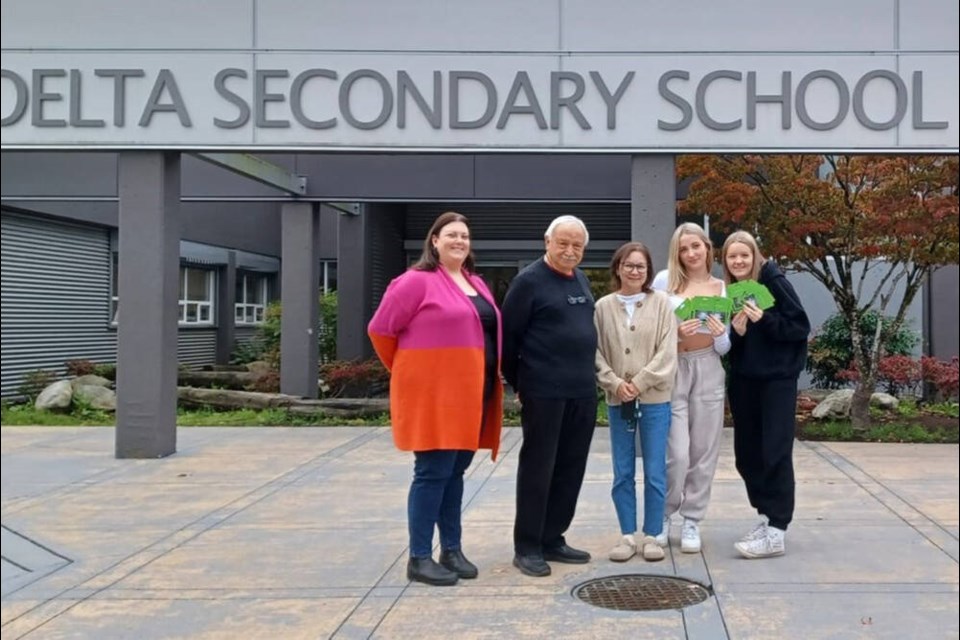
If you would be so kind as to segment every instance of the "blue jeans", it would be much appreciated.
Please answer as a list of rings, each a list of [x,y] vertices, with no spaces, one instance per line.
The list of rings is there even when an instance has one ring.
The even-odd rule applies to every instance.
[[[431,450],[415,452],[414,476],[408,496],[408,526],[410,542],[410,556],[416,558],[427,558],[432,556],[434,526],[439,529],[441,547],[445,550],[455,550],[461,548],[461,513],[463,490],[463,474],[473,459],[475,452],[466,450]]]
[[[652,404],[640,404],[639,432],[644,474],[644,512],[643,533],[652,536],[658,536],[662,531],[667,483],[666,478],[666,452],[671,420],[670,402]],[[622,534],[631,534],[637,532],[637,501],[635,484],[637,433],[621,415],[619,406],[608,407],[614,478],[611,493]]]

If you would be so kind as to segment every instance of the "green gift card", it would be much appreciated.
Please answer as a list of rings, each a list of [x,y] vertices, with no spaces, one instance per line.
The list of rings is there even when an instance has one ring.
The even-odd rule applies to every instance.
[[[764,285],[754,280],[745,280],[730,284],[727,288],[727,294],[732,303],[732,313],[737,313],[743,308],[744,302],[751,302],[760,309],[766,309],[774,306],[774,299],[768,288]]]
[[[723,323],[728,325],[732,311],[731,299],[717,296],[696,296],[685,300],[677,307],[675,314],[683,321],[697,318],[705,325],[708,316],[714,315]]]

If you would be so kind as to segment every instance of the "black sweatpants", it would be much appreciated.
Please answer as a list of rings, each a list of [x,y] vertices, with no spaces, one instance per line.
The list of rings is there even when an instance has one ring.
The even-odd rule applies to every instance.
[[[734,423],[734,443],[736,467],[744,481],[750,503],[759,513],[769,519],[769,525],[785,531],[792,519],[795,503],[795,480],[792,456],[795,433],[795,417],[797,394],[797,379],[759,379],[745,378],[734,374],[728,377],[728,395]]]
[[[597,396],[573,399],[540,398],[523,395],[521,413],[523,441],[520,451],[516,490],[516,515],[514,531],[515,552],[522,555],[541,554],[543,550],[559,547],[565,543],[563,535],[573,520],[596,422]]]

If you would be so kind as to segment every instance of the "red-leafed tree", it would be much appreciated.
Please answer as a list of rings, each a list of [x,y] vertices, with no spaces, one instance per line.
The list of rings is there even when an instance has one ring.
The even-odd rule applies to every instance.
[[[679,205],[682,213],[708,213],[712,225],[726,232],[740,227],[755,234],[765,255],[789,262],[796,270],[810,274],[827,288],[851,330],[856,369],[860,372],[850,412],[854,427],[863,429],[870,425],[869,400],[875,388],[884,339],[902,326],[907,309],[930,273],[942,265],[959,263],[960,233],[958,226],[958,156],[741,155],[682,156],[678,162],[678,177],[691,180],[688,197]],[[860,317],[870,309],[892,317],[891,322],[878,322],[875,335],[862,335]],[[904,295],[898,305],[891,305],[895,288],[901,287]],[[879,272],[872,286],[864,276],[871,271]]]

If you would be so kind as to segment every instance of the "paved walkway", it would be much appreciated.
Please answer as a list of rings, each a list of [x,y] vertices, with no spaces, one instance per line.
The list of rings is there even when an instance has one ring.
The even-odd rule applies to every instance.
[[[180,428],[177,455],[150,461],[113,459],[113,428],[2,428],[2,634],[3,638],[473,638],[909,638],[958,638],[958,445],[797,443],[798,509],[783,558],[749,561],[737,557],[731,544],[755,522],[733,464],[731,434],[727,432],[700,554],[672,553],[661,563],[610,564],[605,555],[619,534],[609,494],[612,473],[607,432],[598,428],[570,542],[595,553],[594,563],[578,566],[555,565],[550,578],[526,578],[512,567],[511,531],[520,429],[505,429],[501,460],[478,456],[470,470],[465,496],[465,551],[481,568],[480,578],[448,589],[406,582],[406,494],[412,467],[410,456],[394,451],[387,428]],[[571,589],[586,579],[629,572],[684,576],[712,586],[716,596],[682,611],[620,612],[592,607],[571,597]],[[671,550],[678,545],[675,525]]]

